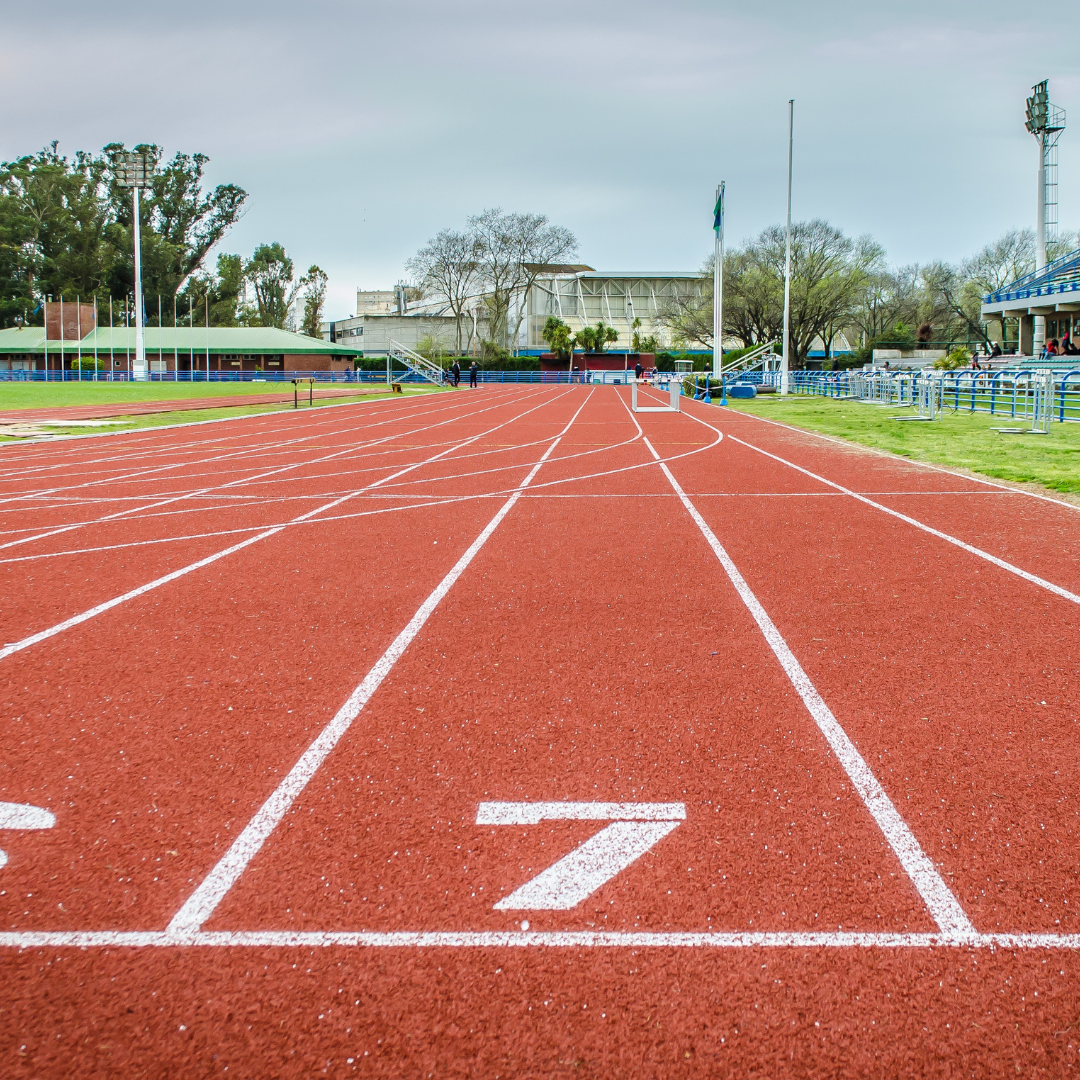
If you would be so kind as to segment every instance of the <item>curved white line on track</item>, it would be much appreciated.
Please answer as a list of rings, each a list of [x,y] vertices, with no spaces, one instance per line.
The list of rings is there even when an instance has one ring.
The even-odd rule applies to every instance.
[[[402,506],[387,509],[326,516],[310,521],[303,517],[269,526],[264,525],[161,538],[59,552],[49,552],[36,555],[0,560],[0,566],[7,563],[85,554],[223,535],[234,535],[271,528],[286,529],[294,526],[334,522],[417,508],[421,506],[438,506],[483,499],[505,497],[513,493],[514,488],[501,488],[488,492],[443,498],[405,493],[390,493],[379,497],[430,500],[422,504]],[[575,495],[564,496],[536,494],[540,489],[552,486],[578,482],[628,471],[650,468],[657,462],[646,461],[616,469],[576,475],[558,480],[532,485],[526,498],[540,497],[565,498],[587,497]],[[437,483],[498,473],[530,466],[538,463],[531,461],[418,481],[423,484]],[[628,445],[642,439],[640,430],[633,438],[607,446],[551,458],[550,463],[560,463],[610,451]],[[187,510],[128,517],[127,521],[144,521],[186,513],[203,513],[213,509],[234,509],[224,505],[223,507],[198,507]],[[665,463],[675,461],[701,453],[717,445],[724,436],[716,431],[717,437],[712,443],[662,459]],[[525,448],[543,440],[467,455],[462,455],[462,459],[488,456],[494,452]],[[368,496],[369,487],[343,493],[339,501],[356,496]],[[326,498],[328,493],[303,497],[304,500]],[[279,500],[268,498],[256,505],[269,504]],[[409,485],[390,485],[396,488]]]
[[[0,648],[0,660],[84,623],[114,608],[263,540],[282,532],[287,527],[283,525],[267,529],[257,535],[197,561],[93,607],[39,632]],[[560,399],[561,395],[548,399],[499,425],[463,441],[459,446],[464,447]],[[459,447],[452,447],[421,461],[410,465],[369,486],[374,488],[416,469],[435,462]],[[360,495],[364,491],[357,491],[300,515],[286,524],[291,525],[300,523]]]
[[[400,439],[427,432],[439,427],[458,422],[462,417],[455,416],[407,432],[395,434],[335,451],[323,456],[279,466],[254,476],[247,476],[223,483],[168,497],[148,505],[142,504],[95,519],[89,522],[72,523],[56,527],[37,534],[0,544],[1,550],[45,539],[93,524],[101,524],[129,516],[132,520],[139,520],[139,513],[245,484],[258,482],[291,470],[295,470],[362,451]],[[471,419],[475,416],[514,403],[515,399],[466,414],[464,418]],[[302,477],[305,481],[319,478]],[[298,439],[293,442],[303,442],[307,439]],[[239,455],[245,451],[235,451]]]

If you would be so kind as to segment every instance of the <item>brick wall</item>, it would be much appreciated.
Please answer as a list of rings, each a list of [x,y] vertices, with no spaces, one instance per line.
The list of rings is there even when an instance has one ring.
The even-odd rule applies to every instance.
[[[46,335],[48,340],[76,341],[94,331],[94,304],[67,302],[63,302],[63,326],[61,326],[61,305],[57,300],[45,304],[45,319]]]

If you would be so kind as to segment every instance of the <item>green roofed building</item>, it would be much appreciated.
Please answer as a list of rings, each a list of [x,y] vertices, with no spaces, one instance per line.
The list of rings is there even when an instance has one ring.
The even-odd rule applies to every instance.
[[[276,328],[178,327],[145,327],[143,340],[150,375],[192,372],[200,373],[257,372],[287,375],[352,370],[360,350]],[[55,372],[80,368],[90,371],[96,358],[98,371],[119,373],[131,370],[135,354],[135,329],[128,327],[94,327],[92,305],[64,304],[62,326],[58,303],[49,303],[46,312],[46,327],[34,326],[0,329],[0,372]]]

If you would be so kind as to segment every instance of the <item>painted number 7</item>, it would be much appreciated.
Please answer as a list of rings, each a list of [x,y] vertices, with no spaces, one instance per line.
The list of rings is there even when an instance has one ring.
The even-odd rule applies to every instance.
[[[478,806],[477,825],[533,825],[546,820],[588,820],[613,822],[580,846],[494,905],[496,910],[570,910],[620,873],[677,827],[686,817],[684,803],[486,802]]]

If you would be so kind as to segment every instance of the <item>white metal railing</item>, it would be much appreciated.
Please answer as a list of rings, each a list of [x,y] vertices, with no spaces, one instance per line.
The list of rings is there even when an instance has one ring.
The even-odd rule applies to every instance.
[[[754,350],[739,357],[726,366],[722,364],[720,374],[725,375],[748,371],[767,363],[766,357],[771,355],[771,349],[778,343],[774,340],[755,348]]]
[[[445,385],[445,378],[443,369],[438,365],[396,341],[390,338],[388,351],[391,358],[401,363],[411,372],[422,377],[439,386]]]

